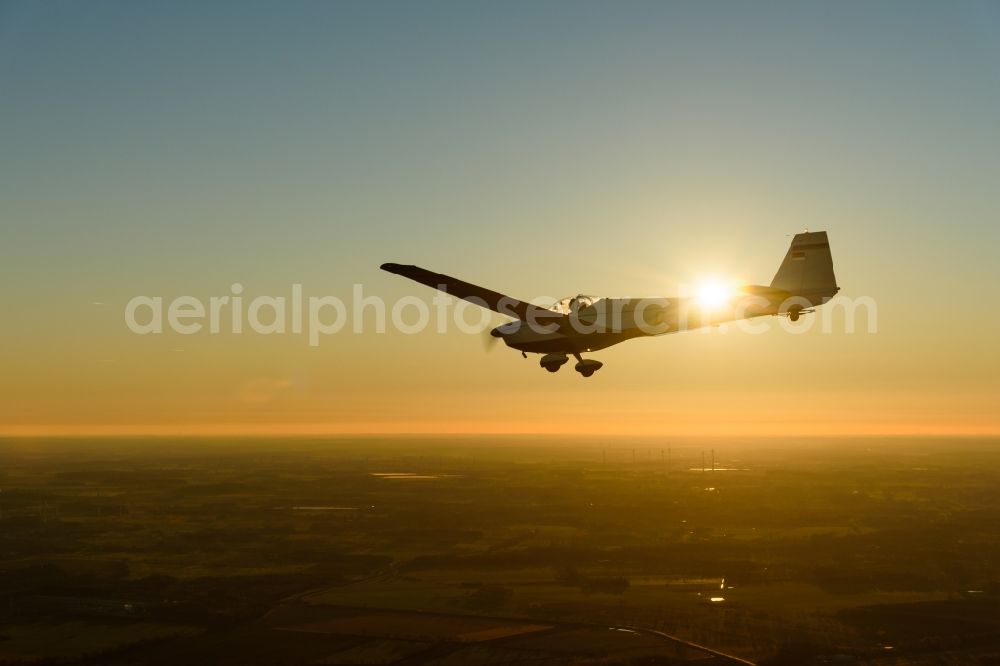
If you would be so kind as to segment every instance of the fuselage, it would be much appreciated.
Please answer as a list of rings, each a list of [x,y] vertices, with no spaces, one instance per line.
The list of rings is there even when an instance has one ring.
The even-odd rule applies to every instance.
[[[836,288],[793,293],[772,287],[747,286],[723,303],[708,307],[691,298],[658,298],[636,299],[580,297],[561,301],[562,308],[556,311],[564,315],[558,322],[549,319],[536,321],[518,320],[497,327],[491,332],[493,336],[503,339],[506,345],[523,352],[571,354],[599,350],[634,338],[656,336],[762,316],[787,314],[796,319],[802,310],[822,304],[836,293]]]

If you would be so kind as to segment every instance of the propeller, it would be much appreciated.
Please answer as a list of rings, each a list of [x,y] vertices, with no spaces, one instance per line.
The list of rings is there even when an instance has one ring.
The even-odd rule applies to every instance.
[[[483,332],[482,338],[485,351],[489,352],[495,349],[502,338],[498,335],[493,334],[493,330],[488,329]]]

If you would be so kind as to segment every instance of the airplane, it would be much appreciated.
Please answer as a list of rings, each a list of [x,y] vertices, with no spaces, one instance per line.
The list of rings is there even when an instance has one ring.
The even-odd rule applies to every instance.
[[[582,358],[581,353],[597,351],[634,338],[656,336],[762,316],[786,316],[793,322],[828,301],[838,292],[827,233],[806,231],[795,235],[777,273],[769,285],[744,285],[729,292],[717,286],[692,298],[601,298],[583,295],[565,298],[548,308],[531,304],[473,284],[415,266],[387,263],[380,265],[382,269],[515,319],[490,330],[490,334],[527,357],[527,353],[543,354],[539,365],[553,374],[567,363],[571,354],[576,359],[575,370],[584,377],[590,377],[604,365],[600,361]]]

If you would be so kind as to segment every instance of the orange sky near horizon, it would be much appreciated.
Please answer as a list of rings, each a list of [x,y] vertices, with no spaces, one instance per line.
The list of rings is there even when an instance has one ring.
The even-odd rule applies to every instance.
[[[428,397],[391,397],[392,418],[381,418],[371,406],[388,397],[360,397],[355,414],[325,421],[296,417],[296,409],[287,408],[254,415],[244,412],[216,422],[192,422],[180,415],[173,421],[163,421],[154,414],[129,422],[80,422],[4,425],[0,436],[13,437],[171,436],[296,436],[400,434],[518,434],[656,438],[739,437],[973,436],[1000,436],[1000,420],[992,410],[993,401],[977,396],[954,396],[950,403],[931,402],[917,394],[901,393],[890,402],[881,402],[878,415],[863,404],[871,398],[863,394],[835,394],[822,396],[823,406],[778,410],[773,404],[795,405],[795,394],[743,396],[730,392],[715,396],[716,405],[698,404],[702,396],[675,396],[669,405],[653,405],[633,398],[624,404],[606,391],[598,391],[582,404],[565,404],[541,417],[531,409],[531,404],[547,398],[545,393],[462,401],[458,395]],[[463,414],[435,418],[433,413],[442,411],[436,400],[463,405]],[[509,418],[495,419],[495,402],[507,404]],[[580,411],[600,416],[592,419],[579,418]]]

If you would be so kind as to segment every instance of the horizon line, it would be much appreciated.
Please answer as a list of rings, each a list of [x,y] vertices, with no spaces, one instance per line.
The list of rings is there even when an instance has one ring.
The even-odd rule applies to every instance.
[[[45,439],[142,438],[214,439],[237,438],[263,439],[284,438],[300,439],[366,437],[496,437],[601,438],[653,439],[687,438],[769,439],[813,438],[817,439],[886,438],[912,437],[919,438],[1000,438],[1000,427],[885,427],[830,428],[830,423],[817,423],[813,428],[791,427],[756,427],[752,425],[721,428],[682,427],[665,433],[641,427],[633,432],[592,430],[571,432],[535,427],[497,427],[498,424],[458,423],[445,427],[410,422],[393,427],[363,427],[358,424],[338,428],[329,424],[248,424],[244,423],[172,425],[90,425],[72,424],[53,426],[30,424],[0,427],[0,439]]]

